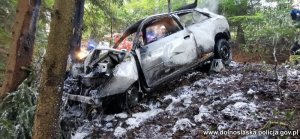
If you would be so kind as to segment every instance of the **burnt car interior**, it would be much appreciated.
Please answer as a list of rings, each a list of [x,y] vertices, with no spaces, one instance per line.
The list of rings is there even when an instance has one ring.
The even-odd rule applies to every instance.
[[[153,21],[148,22],[146,26],[143,29],[143,36],[146,36],[144,37],[143,38],[144,44],[148,44],[156,41],[167,36],[168,36],[181,30],[181,29],[177,22],[175,22],[173,18],[170,16],[166,17],[164,17],[156,19],[151,20]]]

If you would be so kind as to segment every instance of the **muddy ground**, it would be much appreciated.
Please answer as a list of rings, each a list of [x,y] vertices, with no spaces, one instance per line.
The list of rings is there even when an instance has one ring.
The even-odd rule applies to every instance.
[[[300,119],[300,66],[279,65],[278,70],[278,81],[276,78],[274,70],[274,65],[260,64],[243,64],[232,62],[229,67],[220,73],[212,73],[210,74],[197,71],[193,71],[161,86],[147,96],[135,107],[129,110],[112,114],[106,114],[91,108],[88,112],[82,110],[86,105],[79,105],[66,108],[63,112],[62,116],[63,120],[62,125],[65,137],[77,139],[86,138],[134,138],[147,139],[184,138],[188,139],[193,138],[243,138],[260,137],[256,135],[250,135],[252,131],[265,131],[259,133],[266,133],[276,135],[277,136],[261,136],[269,138],[279,138],[281,131],[295,130],[295,135],[285,136],[292,138],[300,138]],[[223,131],[223,135],[205,135],[205,131]],[[236,131],[235,134],[225,135],[224,131],[230,131]]]

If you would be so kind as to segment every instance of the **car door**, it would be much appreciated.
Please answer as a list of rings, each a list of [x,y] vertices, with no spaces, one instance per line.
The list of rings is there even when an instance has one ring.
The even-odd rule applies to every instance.
[[[194,35],[198,48],[196,48],[202,50],[198,52],[204,53],[208,53],[213,51],[214,45],[214,29],[215,25],[208,14],[199,12],[195,10],[193,10],[191,11],[179,13],[177,14],[181,23],[183,23],[186,28],[192,32],[195,36]]]
[[[149,87],[155,86],[165,81],[170,77],[174,76],[188,66],[192,64],[197,61],[196,43],[193,34],[187,30],[182,27],[172,16],[168,15],[169,16],[158,17],[154,22],[150,20],[147,25],[145,24],[142,28],[144,31],[144,45],[139,48],[140,58],[141,67],[145,77],[147,83]],[[163,29],[166,29],[166,35],[162,35]],[[151,34],[156,34],[152,37]]]

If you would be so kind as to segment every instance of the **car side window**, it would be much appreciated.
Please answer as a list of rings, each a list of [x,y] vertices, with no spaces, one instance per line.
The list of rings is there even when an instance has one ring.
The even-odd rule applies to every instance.
[[[209,16],[208,16],[196,11],[192,11],[194,12],[190,12],[185,14],[180,14],[179,17],[180,22],[186,25],[187,26],[197,23],[201,22],[205,20],[209,19]]]
[[[166,17],[159,19],[154,22],[150,23],[152,24],[147,25],[145,31],[146,31],[146,35],[145,41],[146,39],[146,44],[148,44],[154,42],[172,34],[173,34],[181,30],[181,29],[175,20],[171,17]]]

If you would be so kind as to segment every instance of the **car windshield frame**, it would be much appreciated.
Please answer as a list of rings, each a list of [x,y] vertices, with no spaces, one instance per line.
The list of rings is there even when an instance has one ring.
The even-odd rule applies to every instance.
[[[184,28],[181,22],[176,18],[174,14],[176,12],[171,12],[173,13],[167,13],[154,15],[147,18],[142,21],[138,28],[135,36],[133,42],[133,44],[141,44],[140,39],[139,39],[141,34],[145,35],[147,34],[143,34],[146,32],[142,30],[145,28],[144,27],[149,25],[149,23],[153,22],[155,20],[159,20],[163,18],[170,18],[174,20],[181,30],[184,29]],[[140,46],[133,45],[132,50],[138,49],[136,48],[138,47],[142,47]],[[144,42],[144,37],[143,40]]]
[[[114,49],[118,48],[119,46],[122,42],[123,41],[129,36],[137,32],[139,26],[142,22],[144,19],[142,19],[138,21],[126,29],[120,38],[113,46]]]
[[[138,47],[134,44],[138,44],[139,42],[139,36],[141,32],[143,33],[142,28],[143,30],[143,26],[152,20],[156,18],[162,18],[165,16],[170,16],[174,19],[181,29],[184,29],[184,27],[180,21],[176,18],[176,16],[182,14],[186,14],[189,12],[197,11],[198,12],[206,16],[211,17],[208,13],[206,13],[199,11],[194,8],[196,8],[195,3],[197,3],[197,0],[195,0],[195,1],[193,4],[187,5],[178,9],[177,10],[170,13],[165,13],[153,15],[146,18],[144,18],[138,21],[126,29],[125,31],[120,38],[113,46],[114,49],[118,48],[122,41],[129,36],[135,33],[137,33],[136,34],[133,39],[133,45],[131,51],[135,50]]]

